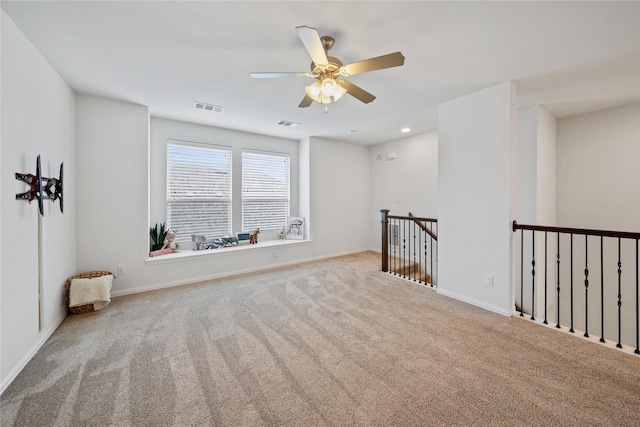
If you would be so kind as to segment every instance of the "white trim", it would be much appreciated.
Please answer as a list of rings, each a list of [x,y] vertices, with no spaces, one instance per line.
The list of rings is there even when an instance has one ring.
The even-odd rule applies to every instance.
[[[545,325],[543,319],[537,318],[531,321],[530,314],[525,313],[524,317],[519,315],[520,312],[514,312],[513,317],[542,326],[546,328],[578,338],[589,342],[595,344],[619,351],[633,356],[638,357],[633,347],[622,343],[622,348],[617,347],[617,341],[610,339],[608,339],[603,343],[599,341],[600,336],[590,333],[588,337],[584,337],[584,331],[574,329],[574,333],[570,332],[570,328],[562,325],[557,329],[555,322],[549,322]]]
[[[210,249],[195,251],[188,249],[175,253],[146,258],[144,263],[151,265],[160,263],[177,262],[191,260],[195,257],[208,256],[226,256],[245,250],[254,250],[267,249],[275,247],[301,243],[310,244],[312,240],[269,240],[250,245],[239,245],[239,246],[214,249]],[[191,242],[181,243],[181,245],[186,245]]]
[[[292,261],[265,266],[245,269],[222,273],[191,278],[183,280],[161,283],[161,284],[117,291],[112,292],[111,296],[116,297],[138,293],[185,285],[206,281],[237,276],[239,275],[260,272],[266,272],[275,269],[300,264],[326,259],[350,255],[367,251],[366,249],[321,256],[313,257]],[[247,245],[242,247],[228,248],[226,249],[240,249],[247,248]],[[307,240],[305,241],[297,241],[291,243],[311,243]],[[195,251],[198,252],[214,252],[218,250]],[[172,261],[182,261],[186,259],[175,259]],[[224,251],[224,249],[219,250]]]
[[[1,396],[24,368],[51,336],[66,317],[67,315],[63,316],[42,334],[36,343],[7,376],[0,385],[0,396]]]
[[[494,306],[481,301],[476,300],[463,295],[458,294],[454,292],[448,291],[440,288],[436,288],[438,293],[451,298],[482,308],[489,311],[509,317],[511,317],[513,313],[509,310],[506,310],[500,307]]]

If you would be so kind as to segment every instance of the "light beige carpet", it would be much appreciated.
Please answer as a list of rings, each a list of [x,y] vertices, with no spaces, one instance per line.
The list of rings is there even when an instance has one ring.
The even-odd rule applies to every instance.
[[[97,425],[106,426],[193,426],[197,425],[250,426],[433,426],[439,425],[510,426],[640,426],[640,358],[563,334],[516,318],[508,318],[441,296],[431,289],[379,272],[379,254],[361,253],[262,273],[116,298],[102,313],[69,316],[1,397],[1,426]]]

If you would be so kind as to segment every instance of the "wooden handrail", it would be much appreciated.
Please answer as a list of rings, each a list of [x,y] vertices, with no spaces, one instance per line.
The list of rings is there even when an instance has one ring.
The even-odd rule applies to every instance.
[[[410,211],[408,214],[408,218],[412,220],[419,225],[421,229],[431,236],[433,239],[437,241],[437,235],[436,235],[422,223],[422,220],[425,220],[433,222],[437,222],[437,220],[432,221],[429,219],[418,218],[414,216]]]
[[[633,239],[640,239],[640,233],[632,232],[626,232],[602,230],[590,229],[573,228],[549,226],[530,225],[518,224],[514,219],[512,227],[514,233],[517,229],[539,231],[544,231],[562,233],[584,235],[602,236],[607,237]]]
[[[388,218],[399,219],[406,219],[413,220],[414,218],[427,222],[438,222],[438,220],[434,218],[418,217],[408,216],[392,215],[388,215],[387,214]]]

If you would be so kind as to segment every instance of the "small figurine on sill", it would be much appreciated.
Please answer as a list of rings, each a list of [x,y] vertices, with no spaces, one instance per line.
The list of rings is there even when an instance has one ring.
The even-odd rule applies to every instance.
[[[257,244],[258,242],[258,235],[260,232],[259,227],[256,231],[250,234],[250,244]]]
[[[284,228],[278,233],[278,235],[280,240],[285,240],[286,236]]]
[[[170,230],[169,230],[167,234],[167,240],[162,249],[171,249],[172,252],[179,252],[179,246],[177,242],[175,242],[176,233],[174,231]]]
[[[207,249],[206,248],[206,236],[202,235],[191,234],[191,239],[193,243],[192,248],[194,251]]]

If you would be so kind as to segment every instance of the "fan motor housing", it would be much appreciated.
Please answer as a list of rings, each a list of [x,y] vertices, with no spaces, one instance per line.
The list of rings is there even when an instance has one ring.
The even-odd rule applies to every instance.
[[[311,62],[310,68],[313,74],[318,76],[323,75],[331,75],[335,77],[339,74],[339,71],[343,64],[338,58],[327,56],[328,64],[322,67],[317,65],[313,62]]]

